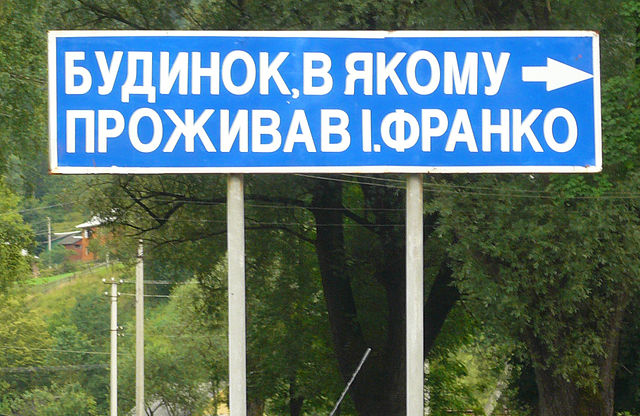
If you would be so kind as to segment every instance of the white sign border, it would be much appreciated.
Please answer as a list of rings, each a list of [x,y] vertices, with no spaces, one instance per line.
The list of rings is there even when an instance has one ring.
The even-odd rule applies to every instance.
[[[488,173],[596,173],[602,170],[601,102],[599,33],[591,31],[403,31],[129,31],[98,30],[94,31],[48,31],[49,101],[49,165],[51,174],[195,174],[218,173],[269,173],[273,174],[286,173]],[[540,37],[593,37],[594,126],[595,140],[595,165],[591,166],[433,166],[395,166],[389,165],[367,166],[319,166],[253,167],[123,167],[119,166],[103,167],[80,167],[58,166],[57,147],[57,139],[56,40],[58,38],[91,37],[108,37],[170,36],[251,37],[262,37],[285,38],[294,37],[323,38],[353,38],[372,39],[418,37],[426,38],[445,37],[463,38]]]

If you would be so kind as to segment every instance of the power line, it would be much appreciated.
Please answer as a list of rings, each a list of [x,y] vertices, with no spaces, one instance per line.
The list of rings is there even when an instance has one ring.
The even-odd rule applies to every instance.
[[[198,284],[198,282],[178,282],[166,280],[146,280],[142,283],[146,284],[163,285],[189,285]],[[124,280],[123,283],[126,284],[135,284],[135,281],[130,281]]]
[[[82,354],[103,355],[108,355],[111,353],[107,352],[92,351],[72,350],[59,349],[45,348],[27,347],[21,346],[8,346],[0,346],[0,349],[11,350],[16,350],[39,351],[56,352],[71,353]]]
[[[28,208],[20,210],[10,211],[0,213],[0,216],[9,215],[19,213],[17,214],[22,214],[28,212],[41,210],[53,208],[66,206],[71,205],[82,202],[82,201],[78,200],[74,200],[76,201],[73,201],[62,203],[55,204],[47,206]]]
[[[78,365],[54,366],[40,366],[18,367],[0,367],[0,373],[20,373],[61,371],[82,370],[105,369],[109,368],[107,364],[87,364],[83,365]]]
[[[175,297],[172,295],[146,295],[145,293],[144,297],[155,298],[168,298]],[[124,296],[131,296],[135,297],[136,295],[137,294],[129,293],[119,293],[119,295]]]

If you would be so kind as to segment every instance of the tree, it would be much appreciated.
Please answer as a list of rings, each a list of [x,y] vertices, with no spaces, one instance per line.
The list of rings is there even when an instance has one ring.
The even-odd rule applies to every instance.
[[[277,215],[270,216],[274,220],[251,223],[252,231],[278,227],[301,244],[312,244],[318,260],[318,277],[322,284],[334,349],[342,379],[348,379],[367,346],[374,346],[373,356],[354,385],[351,394],[359,414],[401,414],[404,410],[404,269],[403,192],[397,184],[398,177],[356,179],[349,177],[324,176],[320,178],[252,178],[247,180],[247,200],[254,205],[276,204],[282,208],[299,207],[305,212],[288,217],[306,221],[298,228]],[[182,17],[181,24],[202,29],[324,28],[375,29],[413,28],[436,19],[426,6],[434,2],[382,2],[360,1],[344,2],[337,6],[331,2],[278,2],[243,1],[218,3],[177,4],[173,10]],[[164,178],[118,178],[104,189],[108,195],[103,207],[117,206],[121,223],[130,225],[159,244],[223,235],[224,227],[215,223],[225,217],[217,205],[225,200],[219,180],[202,177]],[[446,14],[456,16],[455,23],[461,26],[503,29],[521,27],[541,29],[560,26],[571,19],[562,19],[562,13],[571,11],[574,4],[562,1],[557,12],[546,1],[472,1],[460,6],[460,12],[450,7]],[[427,353],[459,295],[452,284],[451,271],[445,253],[436,250],[427,252],[429,290],[425,310],[429,324],[424,333]],[[163,24],[152,11],[136,10],[116,2],[83,2],[84,9],[98,17],[134,27],[155,28]],[[438,235],[432,233],[439,213],[435,212],[425,220],[426,237],[437,248]],[[197,211],[211,222],[198,229],[197,224],[179,224],[194,216]],[[207,241],[197,245],[203,254],[216,252]],[[377,309],[363,300],[368,297],[382,300]],[[380,324],[376,327],[367,325],[371,316]],[[221,258],[219,250],[208,258]],[[163,236],[151,233],[161,228]],[[599,2],[588,13],[604,4]],[[219,239],[214,248],[222,246]],[[203,205],[194,209],[190,204]],[[360,241],[368,241],[365,248]]]
[[[152,414],[158,406],[162,406],[172,415],[181,415],[201,411],[220,393],[218,384],[211,382],[210,376],[227,372],[226,362],[222,366],[225,345],[224,334],[219,331],[211,332],[199,325],[199,321],[194,319],[193,304],[198,302],[198,297],[194,290],[197,285],[184,285],[175,287],[168,303],[159,304],[151,309],[146,306],[145,341],[145,398],[148,414]],[[135,392],[135,370],[135,337],[129,337],[127,348],[131,353],[122,357],[121,385],[124,392]],[[129,393],[119,405],[122,412],[126,412],[134,406],[133,397]],[[135,323],[124,331],[131,334],[135,334]]]
[[[593,199],[564,199],[551,197],[548,201],[537,199],[534,206],[527,197],[512,195],[518,189],[526,189],[524,179],[514,179],[512,185],[481,182],[483,187],[489,185],[498,198],[456,193],[457,201],[446,207],[442,205],[443,220],[455,241],[451,253],[459,263],[456,268],[459,286],[467,299],[485,319],[525,344],[535,372],[538,387],[540,415],[611,415],[613,411],[613,378],[615,374],[618,339],[624,311],[636,287],[638,259],[633,248],[639,237],[635,229],[636,219],[631,204]]]
[[[20,398],[16,399],[8,406],[3,410],[7,415],[24,416],[76,416],[80,415],[93,416],[99,415],[94,399],[82,390],[78,384],[69,384],[62,386],[54,385],[50,387],[45,387],[32,390],[24,393]]]
[[[42,352],[50,347],[51,341],[47,331],[46,325],[42,319],[33,312],[29,311],[25,304],[18,296],[3,294],[0,297],[0,344],[3,350],[0,356],[0,403],[3,403],[33,386],[36,386],[46,381],[46,369],[37,368],[46,364],[45,356]]]
[[[26,277],[30,274],[30,258],[27,250],[32,249],[32,236],[30,228],[23,223],[21,215],[17,210],[18,204],[18,197],[11,192],[5,185],[0,176],[0,192],[3,196],[0,200],[0,292],[4,292],[15,282]]]
[[[269,245],[268,238],[292,239],[315,250],[318,268],[311,273],[321,284],[338,365],[343,379],[348,379],[366,347],[374,346],[374,354],[353,387],[352,396],[359,414],[403,414],[404,332],[403,192],[396,176],[359,178],[326,175],[320,178],[290,177],[251,177],[247,182],[249,204],[254,204],[248,218],[261,218],[250,222],[248,230],[262,244]],[[630,29],[620,29],[615,2],[595,1],[586,6],[575,1],[509,0],[455,2],[451,5],[435,1],[347,1],[338,3],[327,1],[209,1],[67,0],[55,9],[55,27],[76,28],[124,28],[147,29],[187,28],[208,29],[359,29],[460,28],[561,28],[579,22],[612,31],[604,53],[620,59],[608,60],[610,71],[630,67],[623,57],[630,47],[623,47]],[[220,178],[194,176],[152,178],[122,177],[99,181],[107,183],[95,191],[105,195],[94,203],[95,208],[110,216],[115,206],[119,222],[155,243],[168,254],[193,255],[186,260],[172,262],[176,269],[202,274],[224,256],[224,184]],[[426,236],[433,249],[428,251],[427,286],[430,290],[425,309],[429,318],[425,338],[428,352],[459,295],[452,286],[451,265],[439,234],[432,232],[441,213],[435,211],[426,220]],[[519,224],[518,205],[513,203],[503,217]],[[14,0],[4,10],[19,11],[19,21],[30,12]],[[592,219],[592,213],[579,204],[574,217]],[[275,229],[282,231],[260,240],[258,232]],[[23,102],[19,93],[13,93],[16,101],[29,103],[29,94]],[[14,53],[7,62],[17,63],[20,54]],[[544,183],[533,188],[557,191]],[[35,44],[42,44],[43,30],[35,28],[40,36]],[[12,30],[13,39],[19,39],[20,28]],[[558,213],[550,224],[563,223]],[[43,2],[32,10],[43,11]],[[461,256],[460,251],[452,250],[451,255]],[[451,231],[456,223],[451,216]],[[557,237],[546,233],[541,238]],[[520,214],[534,215],[523,209]]]
[[[554,176],[542,175],[474,178],[464,181],[452,197],[441,196],[437,210],[441,216],[441,231],[451,236],[451,256],[456,259],[456,273],[458,284],[467,300],[486,321],[526,346],[526,354],[532,365],[538,390],[537,412],[541,415],[613,415],[614,386],[621,329],[627,307],[637,293],[640,261],[636,248],[638,242],[638,200],[626,197],[638,187],[637,155],[640,136],[631,126],[637,123],[639,113],[636,92],[627,93],[629,85],[638,85],[634,77],[612,80],[605,86],[603,100],[604,154],[608,163],[602,175],[594,176]]]
[[[262,231],[260,238],[252,238],[248,242],[252,255],[248,263],[247,281],[248,341],[249,397],[260,397],[267,411],[293,416],[330,412],[333,401],[340,395],[340,390],[331,386],[340,386],[339,377],[330,345],[326,311],[322,296],[322,288],[318,280],[312,277],[318,273],[312,246],[290,239],[280,230]],[[269,213],[256,212],[251,216],[258,220],[271,218]],[[221,280],[226,280],[226,276],[222,275]]]
[[[40,139],[46,137],[46,57],[41,48],[46,44],[46,26],[44,18],[47,3],[36,0],[20,1],[14,0],[6,0],[0,6],[0,25],[3,29],[3,35],[0,43],[0,119],[0,174],[6,174],[10,157],[32,161],[37,160],[41,166],[44,161],[37,156],[45,147],[47,141]]]

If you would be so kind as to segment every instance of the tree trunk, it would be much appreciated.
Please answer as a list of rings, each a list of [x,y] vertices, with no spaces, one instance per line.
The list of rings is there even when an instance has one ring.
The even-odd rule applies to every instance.
[[[265,404],[263,400],[249,400],[247,404],[247,416],[263,416],[264,412],[264,404]]]
[[[302,405],[303,407],[304,398],[299,396],[295,397],[290,398],[290,416],[300,416],[302,413]]]
[[[374,211],[375,221],[369,228],[370,234],[366,238],[374,239],[381,248],[373,265],[374,273],[372,277],[384,288],[386,303],[386,331],[384,339],[367,340],[359,320],[347,262],[343,222],[345,213],[336,207],[342,207],[342,184],[338,182],[316,183],[310,190],[313,196],[312,211],[316,221],[316,250],[338,366],[345,383],[349,380],[367,348],[373,347],[372,353],[351,387],[350,394],[358,414],[364,416],[405,416],[406,389],[405,316],[405,252],[404,227],[391,224],[402,223],[404,218],[402,211],[404,205],[402,192],[363,188],[367,206],[380,208]],[[425,313],[433,315],[427,316],[425,328],[425,354],[429,351],[448,313],[458,299],[458,292],[451,285],[451,271],[445,264],[436,277]]]
[[[300,416],[302,413],[302,408],[304,401],[304,397],[298,394],[296,386],[295,378],[289,383],[289,402],[290,416]]]
[[[552,374],[551,370],[546,369],[534,368],[539,397],[539,416],[614,416],[614,397],[615,373],[617,365],[620,334],[625,311],[629,303],[629,290],[620,290],[613,301],[615,305],[608,319],[608,331],[604,334],[606,338],[603,353],[599,363],[598,386],[595,392],[577,388],[575,384],[560,377]],[[529,347],[536,351],[536,346],[529,343]]]
[[[313,206],[322,208],[326,207],[334,209],[317,209],[312,211],[316,220],[316,249],[330,324],[334,347],[340,372],[346,381],[350,378],[367,346],[358,320],[355,302],[345,260],[345,246],[343,224],[343,213],[334,208],[342,205],[342,185],[338,182],[318,184],[313,191]],[[380,384],[370,376],[372,364],[364,367],[361,374],[353,385],[351,392],[358,413],[362,415],[381,416],[380,408],[386,409],[384,392],[380,390]]]
[[[592,392],[576,388],[574,383],[567,381],[560,377],[552,375],[549,370],[544,370],[536,369],[535,372],[539,395],[539,403],[538,407],[540,416],[613,416],[613,409],[607,409],[606,402],[608,401],[603,396],[604,392]]]

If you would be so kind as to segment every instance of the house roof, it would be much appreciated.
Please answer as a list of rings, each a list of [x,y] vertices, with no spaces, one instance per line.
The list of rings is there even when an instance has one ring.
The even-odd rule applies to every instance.
[[[64,245],[70,245],[74,244],[83,238],[79,235],[69,235],[59,241],[59,244]]]
[[[55,244],[73,244],[70,241],[69,237],[78,236],[79,238],[81,231],[79,230],[75,230],[77,231],[65,232],[58,233],[54,233],[53,232],[54,236],[52,239],[52,243]]]
[[[53,234],[56,238],[60,238],[65,237],[69,235],[76,234],[80,233],[80,231],[71,231],[67,232],[54,232]]]
[[[77,225],[74,227],[82,229],[96,227],[107,223],[109,219],[104,219],[97,216],[94,216],[88,221]]]

